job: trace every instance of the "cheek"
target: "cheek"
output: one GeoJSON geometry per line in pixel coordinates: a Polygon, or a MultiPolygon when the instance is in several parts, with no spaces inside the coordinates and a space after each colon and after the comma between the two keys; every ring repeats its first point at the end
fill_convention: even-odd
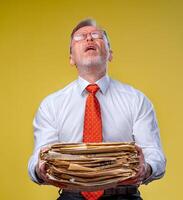
{"type": "Polygon", "coordinates": [[[78,45],[74,45],[73,44],[72,49],[74,56],[78,57],[79,56],[80,56],[83,51],[83,49],[81,45],[77,44],[78,45]]]}
{"type": "Polygon", "coordinates": [[[100,48],[99,47],[101,54],[102,55],[108,56],[109,54],[109,49],[107,44],[103,42],[102,42],[98,44],[100,48]]]}
{"type": "Polygon", "coordinates": [[[106,57],[110,56],[109,55],[109,49],[107,47],[103,46],[103,48],[101,50],[101,55],[105,56],[106,57]]]}
{"type": "Polygon", "coordinates": [[[74,60],[77,60],[80,56],[80,55],[79,51],[80,53],[79,49],[75,48],[73,48],[72,51],[72,56],[74,60]]]}

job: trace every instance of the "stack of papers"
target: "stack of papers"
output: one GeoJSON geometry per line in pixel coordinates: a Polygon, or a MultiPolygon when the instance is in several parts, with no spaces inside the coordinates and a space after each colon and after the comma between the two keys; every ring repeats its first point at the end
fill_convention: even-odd
{"type": "Polygon", "coordinates": [[[47,173],[50,179],[58,182],[62,184],[66,185],[67,189],[71,190],[90,191],[115,187],[121,182],[128,179],[135,177],[138,171],[139,164],[139,160],[138,153],[135,147],[134,143],[113,142],[111,143],[61,143],[50,145],[48,149],[40,153],[40,159],[46,161],[47,173]]]}

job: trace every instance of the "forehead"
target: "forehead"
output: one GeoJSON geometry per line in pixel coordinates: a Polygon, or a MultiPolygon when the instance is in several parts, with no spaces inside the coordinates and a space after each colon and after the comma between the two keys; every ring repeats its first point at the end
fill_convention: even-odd
{"type": "Polygon", "coordinates": [[[77,30],[74,34],[75,36],[75,34],[84,33],[89,33],[93,31],[101,31],[101,29],[95,26],[85,26],[77,30]]]}

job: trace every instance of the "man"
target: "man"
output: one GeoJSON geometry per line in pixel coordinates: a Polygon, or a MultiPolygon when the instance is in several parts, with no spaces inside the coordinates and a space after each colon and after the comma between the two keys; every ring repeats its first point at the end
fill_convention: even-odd
{"type": "Polygon", "coordinates": [[[152,103],[141,92],[126,84],[113,80],[107,76],[108,61],[112,61],[112,52],[107,34],[103,29],[97,26],[94,20],[88,19],[79,23],[73,30],[71,35],[70,54],[70,64],[75,65],[78,73],[78,79],[67,86],[63,89],[55,93],[50,95],[43,100],[34,119],[35,149],[33,154],[29,161],[29,173],[32,180],[40,184],[48,184],[56,186],[60,188],[64,188],[64,186],[52,181],[46,176],[45,163],[38,159],[40,150],[44,150],[48,144],[62,142],[95,142],[94,135],[100,134],[100,141],[107,142],[126,142],[135,141],[137,149],[140,155],[140,162],[139,171],[136,177],[127,181],[123,181],[117,188],[99,191],[99,197],[87,197],[84,192],[70,191],[63,189],[59,199],[67,200],[78,199],[132,199],[141,199],[138,187],[142,183],[146,184],[163,176],[165,171],[166,160],[162,151],[159,136],[159,131],[152,103]],[[86,110],[91,108],[88,103],[88,98],[98,106],[97,123],[91,125],[88,129],[87,120],[92,122],[91,116],[87,114],[86,110]],[[86,136],[87,132],[91,135],[86,136]],[[91,91],[88,89],[92,87],[91,91]]]}

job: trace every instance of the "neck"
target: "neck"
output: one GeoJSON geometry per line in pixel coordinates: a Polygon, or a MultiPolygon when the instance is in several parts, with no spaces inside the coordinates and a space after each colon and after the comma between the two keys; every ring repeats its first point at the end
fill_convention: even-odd
{"type": "Polygon", "coordinates": [[[90,83],[94,83],[101,78],[106,75],[106,68],[90,67],[86,67],[84,71],[83,69],[81,70],[78,69],[78,73],[80,77],[81,77],[90,83]]]}

